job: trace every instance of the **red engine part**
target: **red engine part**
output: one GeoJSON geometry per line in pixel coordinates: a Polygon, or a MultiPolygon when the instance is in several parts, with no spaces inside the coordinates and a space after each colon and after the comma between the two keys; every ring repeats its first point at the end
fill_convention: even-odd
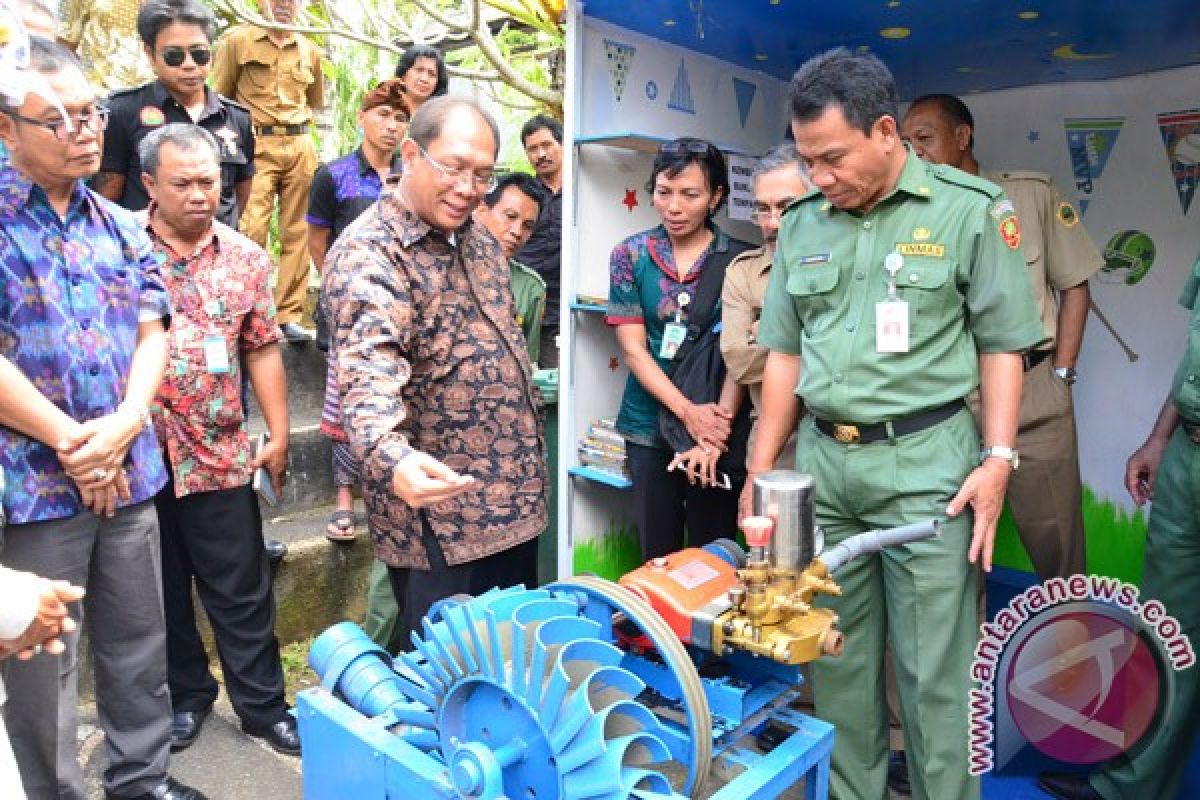
{"type": "Polygon", "coordinates": [[[622,577],[619,583],[648,602],[684,643],[691,643],[693,638],[693,620],[695,612],[724,596],[739,580],[735,568],[719,557],[699,548],[690,548],[670,555],[652,560],[622,577]]]}

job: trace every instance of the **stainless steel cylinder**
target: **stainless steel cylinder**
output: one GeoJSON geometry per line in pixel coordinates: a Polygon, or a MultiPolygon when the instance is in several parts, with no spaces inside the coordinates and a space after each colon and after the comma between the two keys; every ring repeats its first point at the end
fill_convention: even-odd
{"type": "Polygon", "coordinates": [[[774,520],[774,530],[770,546],[770,566],[775,569],[800,570],[820,552],[814,532],[814,479],[810,475],[791,470],[774,470],[754,477],[752,496],[754,514],[768,517],[774,520]]]}

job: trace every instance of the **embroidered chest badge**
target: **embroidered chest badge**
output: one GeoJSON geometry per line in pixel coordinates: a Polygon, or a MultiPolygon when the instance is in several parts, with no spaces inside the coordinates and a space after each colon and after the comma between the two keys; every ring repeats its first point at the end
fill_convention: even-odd
{"type": "Polygon", "coordinates": [[[155,106],[147,105],[142,108],[139,113],[139,120],[141,125],[145,127],[158,127],[165,124],[165,116],[161,109],[155,106]]]}

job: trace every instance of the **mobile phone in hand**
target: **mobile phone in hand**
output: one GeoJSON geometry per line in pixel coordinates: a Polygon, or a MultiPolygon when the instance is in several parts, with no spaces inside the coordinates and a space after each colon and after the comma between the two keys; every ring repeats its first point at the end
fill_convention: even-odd
{"type": "MultiPolygon", "coordinates": [[[[263,466],[256,469],[253,476],[252,487],[264,502],[273,507],[279,505],[279,499],[277,495],[269,471],[263,466]]],[[[255,459],[270,440],[269,434],[264,432],[257,437],[253,450],[255,459]]]]}

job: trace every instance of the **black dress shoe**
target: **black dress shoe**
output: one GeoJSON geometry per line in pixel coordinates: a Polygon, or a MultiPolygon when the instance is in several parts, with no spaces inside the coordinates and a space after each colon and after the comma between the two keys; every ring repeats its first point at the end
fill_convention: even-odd
{"type": "Polygon", "coordinates": [[[208,800],[206,795],[194,788],[181,783],[168,776],[157,786],[150,791],[143,794],[128,797],[113,795],[106,792],[106,800],[208,800]]]}
{"type": "Polygon", "coordinates": [[[274,564],[280,563],[288,553],[288,546],[284,542],[271,538],[266,538],[264,541],[264,549],[270,562],[274,564]]]}
{"type": "Polygon", "coordinates": [[[889,755],[887,781],[889,788],[900,794],[911,795],[911,787],[907,762],[905,751],[891,751],[889,755]]]}
{"type": "Polygon", "coordinates": [[[1104,800],[1102,796],[1092,787],[1086,775],[1070,773],[1044,772],[1039,775],[1038,786],[1052,796],[1061,800],[1104,800]]]}
{"type": "Polygon", "coordinates": [[[171,742],[170,748],[172,752],[177,752],[187,748],[198,738],[202,727],[210,712],[210,708],[200,711],[186,711],[176,712],[172,715],[171,742]]]}
{"type": "Polygon", "coordinates": [[[299,756],[301,751],[300,737],[298,733],[296,720],[290,714],[287,718],[266,727],[252,726],[242,721],[242,730],[249,735],[264,740],[276,751],[286,755],[299,756]]]}

